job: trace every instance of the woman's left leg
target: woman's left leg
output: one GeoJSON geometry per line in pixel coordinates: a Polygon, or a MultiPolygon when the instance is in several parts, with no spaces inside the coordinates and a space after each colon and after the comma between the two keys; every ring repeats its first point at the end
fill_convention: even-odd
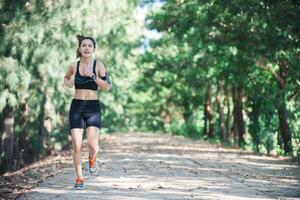
{"type": "Polygon", "coordinates": [[[98,145],[99,137],[99,131],[100,131],[98,127],[92,126],[91,126],[87,128],[87,142],[89,154],[92,158],[96,157],[96,155],[99,149],[99,143],[98,145]]]}
{"type": "Polygon", "coordinates": [[[98,163],[96,159],[97,159],[97,153],[99,149],[99,143],[98,145],[100,131],[101,123],[101,111],[99,102],[98,102],[89,109],[97,111],[99,112],[89,113],[85,114],[86,120],[87,142],[89,154],[89,172],[95,175],[98,171],[98,163]]]}
{"type": "Polygon", "coordinates": [[[97,174],[99,168],[97,160],[97,153],[99,150],[99,143],[98,145],[99,137],[99,128],[94,126],[91,126],[87,128],[87,142],[89,154],[89,172],[93,174],[97,174]]]}

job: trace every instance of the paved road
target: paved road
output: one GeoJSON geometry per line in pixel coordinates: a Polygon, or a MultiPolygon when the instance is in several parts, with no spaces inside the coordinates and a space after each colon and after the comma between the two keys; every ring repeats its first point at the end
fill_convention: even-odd
{"type": "MultiPolygon", "coordinates": [[[[243,153],[237,150],[218,148],[212,145],[201,142],[168,135],[121,133],[101,137],[99,157],[101,168],[100,173],[93,177],[84,170],[86,189],[82,191],[73,190],[74,168],[66,168],[54,177],[49,178],[20,199],[36,199],[40,200],[57,199],[94,199],[117,200],[157,200],[161,199],[166,200],[209,199],[241,200],[252,199],[300,199],[300,167],[279,159],[263,156],[257,156],[250,153],[243,153]]],[[[84,159],[84,168],[88,159],[84,159]]],[[[87,158],[86,150],[83,157],[87,158]]]]}

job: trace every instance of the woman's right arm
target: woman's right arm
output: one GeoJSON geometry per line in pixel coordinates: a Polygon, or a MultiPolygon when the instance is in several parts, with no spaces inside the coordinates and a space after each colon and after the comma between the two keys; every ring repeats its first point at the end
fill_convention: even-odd
{"type": "Polygon", "coordinates": [[[72,64],[71,63],[68,67],[67,71],[64,77],[64,85],[65,85],[70,88],[74,86],[74,82],[75,81],[71,80],[71,78],[74,73],[74,68],[72,64]]]}

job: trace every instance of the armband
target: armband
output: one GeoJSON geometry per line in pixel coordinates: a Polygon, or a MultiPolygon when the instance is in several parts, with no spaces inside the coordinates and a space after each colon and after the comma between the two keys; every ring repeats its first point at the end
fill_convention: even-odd
{"type": "Polygon", "coordinates": [[[100,78],[103,79],[101,80],[107,81],[109,85],[111,85],[111,81],[109,76],[107,72],[105,72],[105,76],[100,78]]]}
{"type": "Polygon", "coordinates": [[[105,74],[108,84],[111,85],[111,81],[109,76],[107,72],[105,74]]]}

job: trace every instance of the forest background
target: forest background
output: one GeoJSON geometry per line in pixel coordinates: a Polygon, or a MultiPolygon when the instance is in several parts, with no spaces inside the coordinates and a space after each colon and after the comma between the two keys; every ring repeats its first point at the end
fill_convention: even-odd
{"type": "Polygon", "coordinates": [[[95,38],[97,43],[95,58],[103,62],[112,79],[113,84],[110,93],[99,92],[102,109],[102,134],[134,131],[168,133],[199,139],[203,139],[226,146],[237,147],[259,153],[289,156],[300,159],[300,2],[296,0],[253,0],[249,1],[235,0],[231,1],[211,0],[168,0],[164,1],[152,0],[86,0],[82,1],[54,0],[33,0],[29,1],[1,0],[0,5],[0,112],[0,133],[2,141],[0,145],[0,174],[12,170],[16,170],[53,152],[70,148],[71,142],[68,120],[68,113],[74,90],[63,86],[63,80],[68,64],[76,59],[75,52],[77,47],[76,34],[81,33],[95,38]]]}

